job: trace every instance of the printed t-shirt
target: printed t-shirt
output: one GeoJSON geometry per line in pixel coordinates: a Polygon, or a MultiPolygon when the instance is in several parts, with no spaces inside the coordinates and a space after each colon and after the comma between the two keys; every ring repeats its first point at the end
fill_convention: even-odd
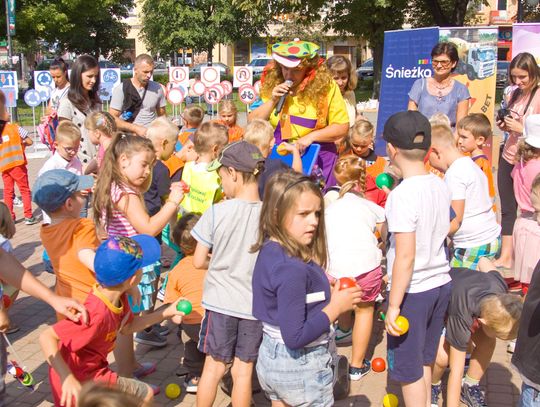
{"type": "Polygon", "coordinates": [[[387,269],[389,277],[389,290],[392,283],[392,275],[396,252],[395,233],[404,233],[415,232],[416,244],[416,250],[412,278],[406,292],[411,293],[424,292],[450,282],[449,265],[445,249],[445,243],[450,225],[449,213],[450,209],[450,192],[444,182],[433,174],[427,174],[410,177],[405,179],[389,194],[385,209],[388,226],[390,246],[387,253],[387,269]]]}
{"type": "Polygon", "coordinates": [[[501,227],[496,220],[496,216],[492,209],[492,202],[489,196],[487,178],[480,168],[475,164],[470,157],[461,157],[453,162],[445,173],[444,180],[450,190],[452,201],[457,200],[465,200],[465,205],[463,218],[461,226],[452,238],[455,247],[464,248],[470,248],[492,243],[500,234],[501,227]]]}
{"type": "MultiPolygon", "coordinates": [[[[125,293],[121,299],[121,305],[117,307],[104,297],[96,285],[84,303],[84,305],[88,312],[88,325],[81,322],[74,322],[68,319],[55,323],[52,327],[59,338],[59,349],[62,357],[77,380],[81,382],[90,380],[110,385],[116,384],[118,375],[110,369],[106,356],[114,349],[117,334],[125,317],[129,324],[133,318],[125,293]]],[[[49,378],[56,405],[59,405],[61,394],[61,383],[60,378],[54,369],[49,367],[49,378]]]]}
{"type": "MultiPolygon", "coordinates": [[[[92,220],[85,218],[77,218],[75,219],[67,219],[57,224],[51,225],[42,225],[40,232],[40,237],[48,254],[57,278],[55,289],[57,295],[73,298],[80,302],[84,302],[96,282],[95,274],[78,259],[78,252],[83,249],[96,250],[100,243],[96,233],[95,226],[92,220]]],[[[60,320],[63,316],[58,315],[60,320]]]]}
{"type": "Polygon", "coordinates": [[[480,317],[480,303],[486,296],[507,293],[507,286],[503,277],[496,271],[492,271],[485,273],[462,268],[458,268],[450,270],[450,275],[452,279],[452,289],[448,311],[448,315],[446,327],[446,340],[456,349],[462,351],[466,351],[471,336],[474,320],[480,317]]]}
{"type": "Polygon", "coordinates": [[[181,297],[187,298],[191,303],[193,308],[191,313],[183,317],[182,322],[186,324],[200,324],[204,315],[204,310],[202,306],[202,294],[206,270],[204,269],[198,269],[193,266],[193,255],[185,257],[169,272],[164,299],[163,303],[172,303],[181,297]]]}

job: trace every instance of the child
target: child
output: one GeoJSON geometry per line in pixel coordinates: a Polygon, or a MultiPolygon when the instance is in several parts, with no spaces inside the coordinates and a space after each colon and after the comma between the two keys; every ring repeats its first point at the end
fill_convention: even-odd
{"type": "Polygon", "coordinates": [[[250,249],[254,243],[261,207],[258,192],[257,176],[262,171],[264,160],[256,147],[244,141],[239,141],[224,148],[217,159],[208,167],[208,171],[218,171],[227,200],[211,206],[202,216],[191,232],[197,243],[192,264],[197,268],[208,268],[205,281],[202,304],[206,311],[201,326],[199,348],[206,356],[203,372],[198,384],[197,403],[198,407],[211,407],[214,402],[218,385],[226,369],[226,364],[232,363],[231,372],[233,378],[232,405],[249,406],[251,401],[251,380],[253,364],[256,359],[262,334],[260,322],[256,320],[252,313],[252,289],[251,280],[257,253],[250,253],[250,249]]]}
{"type": "MultiPolygon", "coordinates": [[[[458,146],[461,152],[471,156],[472,160],[480,167],[486,176],[488,181],[489,195],[492,200],[493,204],[495,203],[495,191],[493,179],[493,175],[490,163],[482,148],[486,142],[492,138],[492,130],[490,121],[483,113],[470,113],[459,121],[457,124],[458,142],[458,146]]],[[[496,209],[494,205],[494,211],[496,209]]]]}
{"type": "MultiPolygon", "coordinates": [[[[96,184],[94,195],[94,218],[96,225],[110,237],[119,236],[130,237],[141,233],[156,236],[171,219],[175,217],[183,195],[182,189],[177,183],[171,184],[171,191],[168,198],[158,213],[153,216],[149,216],[144,205],[143,193],[147,190],[151,182],[150,174],[155,160],[155,150],[150,140],[139,136],[117,134],[106,153],[102,168],[96,184]]],[[[143,275],[139,288],[141,296],[140,306],[136,305],[137,300],[132,304],[136,312],[149,310],[153,306],[154,290],[154,282],[157,277],[153,266],[144,267],[143,275]]],[[[129,377],[133,374],[135,363],[132,338],[121,338],[127,342],[119,347],[116,360],[121,362],[120,373],[129,377]]],[[[137,342],[160,347],[166,346],[166,341],[157,333],[153,331],[139,333],[137,342]]],[[[155,364],[143,366],[134,372],[139,376],[147,374],[155,369],[155,364]]]]}
{"type": "MultiPolygon", "coordinates": [[[[380,292],[383,274],[381,268],[382,252],[379,248],[375,231],[380,235],[385,221],[384,209],[363,197],[363,191],[366,175],[364,162],[350,156],[340,158],[336,164],[336,169],[340,168],[336,178],[341,185],[338,198],[325,209],[326,232],[328,241],[328,275],[333,279],[344,277],[353,278],[362,290],[361,302],[354,308],[354,326],[352,334],[352,355],[349,371],[350,379],[358,380],[370,371],[370,362],[364,359],[370,339],[373,322],[374,302],[380,292]]],[[[350,337],[352,323],[349,312],[341,316],[336,331],[336,342],[350,337]]]]}
{"type": "Polygon", "coordinates": [[[540,173],[540,115],[530,115],[525,119],[524,138],[520,143],[515,166],[512,172],[514,187],[514,192],[520,213],[514,226],[513,236],[514,248],[514,279],[521,284],[523,292],[527,292],[533,271],[540,258],[538,247],[540,247],[540,227],[537,221],[535,213],[540,208],[533,206],[532,196],[540,196],[540,190],[537,184],[533,187],[533,181],[540,173]]]}
{"type": "Polygon", "coordinates": [[[431,367],[435,359],[438,344],[450,295],[450,281],[448,261],[445,250],[445,243],[449,228],[450,192],[442,180],[425,170],[424,159],[431,145],[431,127],[429,121],[416,110],[393,114],[384,125],[383,137],[387,144],[387,152],[391,162],[402,174],[403,180],[389,195],[385,210],[390,236],[390,245],[387,254],[387,270],[389,277],[388,309],[386,314],[385,323],[387,336],[389,378],[400,382],[406,407],[426,406],[429,399],[427,385],[431,380],[431,367]],[[404,336],[395,321],[400,314],[408,319],[411,328],[404,336]]]}
{"type": "Polygon", "coordinates": [[[33,215],[31,201],[31,193],[28,180],[27,161],[24,151],[26,147],[32,145],[33,143],[26,130],[16,124],[8,123],[9,115],[5,107],[6,101],[4,92],[0,91],[0,133],[1,137],[0,148],[0,170],[4,185],[4,201],[8,207],[12,218],[15,222],[16,218],[13,208],[13,203],[15,196],[14,186],[17,184],[23,201],[24,221],[25,225],[31,225],[39,222],[33,215]]]}
{"type": "Polygon", "coordinates": [[[116,122],[113,116],[107,112],[93,112],[88,115],[85,120],[84,125],[88,132],[89,138],[92,144],[99,146],[95,160],[95,165],[92,165],[91,168],[87,168],[87,173],[97,173],[101,168],[106,150],[110,146],[113,137],[117,130],[116,122]]]}
{"type": "MultiPolygon", "coordinates": [[[[2,202],[0,202],[0,248],[6,252],[11,253],[14,251],[10,241],[13,237],[16,231],[15,223],[11,217],[8,207],[2,202]]],[[[0,331],[9,334],[17,332],[20,328],[15,325],[11,324],[7,311],[7,307],[4,307],[3,301],[0,301],[0,331]]],[[[4,295],[9,296],[12,304],[17,297],[19,290],[7,284],[0,281],[0,298],[4,295]]]]}
{"type": "Polygon", "coordinates": [[[356,118],[356,100],[354,90],[357,84],[357,76],[349,59],[341,55],[334,55],[327,60],[326,64],[328,68],[339,88],[344,99],[351,127],[355,124],[356,118]]]}
{"type": "MultiPolygon", "coordinates": [[[[99,240],[96,234],[94,222],[87,218],[81,218],[79,214],[86,198],[82,192],[94,186],[94,179],[90,176],[80,176],[64,169],[52,169],[39,176],[34,184],[33,195],[33,200],[48,216],[50,220],[48,224],[43,224],[40,233],[40,237],[51,261],[56,278],[55,292],[59,295],[74,298],[83,304],[96,281],[93,269],[93,262],[96,249],[99,245],[99,240]]],[[[56,315],[60,319],[62,315],[56,315]]]]}
{"type": "Polygon", "coordinates": [[[82,382],[90,381],[99,382],[118,387],[127,393],[137,396],[146,405],[150,405],[156,388],[132,378],[120,377],[110,369],[106,356],[114,347],[117,333],[131,334],[153,324],[174,317],[180,323],[182,313],[176,310],[176,303],[162,307],[153,313],[138,317],[133,315],[129,309],[126,292],[140,281],[142,276],[141,268],[154,263],[160,258],[160,246],[153,237],[146,235],[137,235],[130,238],[120,237],[113,237],[102,243],[96,251],[94,266],[97,282],[84,304],[90,317],[87,324],[77,323],[67,320],[61,321],[43,331],[40,337],[41,347],[50,366],[49,378],[56,406],[63,405],[74,405],[72,400],[77,400],[82,382]]]}
{"type": "Polygon", "coordinates": [[[327,261],[323,199],[319,188],[311,179],[294,172],[280,172],[269,181],[261,215],[257,242],[252,251],[259,251],[253,277],[253,315],[263,323],[263,338],[257,361],[257,373],[261,386],[274,405],[306,406],[310,405],[333,406],[333,374],[331,364],[332,357],[328,349],[330,339],[330,326],[342,313],[352,310],[353,305],[360,302],[361,290],[357,287],[340,290],[337,283],[331,293],[329,281],[323,270],[327,261]]]}
{"type": "MultiPolygon", "coordinates": [[[[540,349],[540,331],[538,328],[538,311],[540,308],[540,261],[536,266],[532,276],[528,294],[525,299],[517,336],[517,340],[514,353],[511,362],[514,367],[519,373],[522,379],[522,384],[520,400],[518,404],[519,407],[537,407],[540,401],[540,358],[538,358],[538,349],[540,349]]],[[[539,211],[540,209],[540,196],[538,194],[536,204],[539,211]]],[[[540,189],[540,178],[537,177],[535,182],[540,189]]],[[[540,221],[537,212],[537,221],[540,221]]]]}
{"type": "Polygon", "coordinates": [[[191,235],[191,231],[200,218],[199,214],[186,214],[176,223],[172,233],[173,240],[181,249],[185,256],[169,273],[164,299],[164,303],[172,303],[181,297],[188,299],[193,307],[192,313],[183,318],[181,328],[190,339],[184,345],[184,352],[183,365],[188,372],[184,384],[188,393],[197,393],[198,383],[204,366],[205,355],[197,349],[202,318],[204,314],[204,310],[201,305],[202,299],[202,292],[206,273],[206,269],[198,269],[193,266],[193,256],[197,242],[191,235]]]}
{"type": "Polygon", "coordinates": [[[491,360],[497,338],[504,340],[515,338],[522,308],[522,301],[517,295],[507,294],[507,287],[503,277],[495,270],[491,261],[484,258],[479,263],[480,272],[467,269],[452,269],[450,273],[452,280],[452,290],[447,315],[445,338],[441,338],[432,380],[432,405],[438,405],[438,400],[441,390],[441,379],[448,365],[450,369],[447,391],[447,406],[459,407],[460,401],[471,407],[486,405],[484,395],[478,385],[491,360]],[[471,339],[475,346],[471,356],[470,364],[462,384],[467,349],[471,339]]]}
{"type": "Polygon", "coordinates": [[[141,407],[141,400],[116,388],[93,382],[88,382],[82,386],[78,401],[78,407],[141,407]]]}
{"type": "Polygon", "coordinates": [[[432,130],[432,144],[429,159],[431,165],[436,169],[444,173],[444,180],[452,194],[452,208],[456,216],[452,219],[449,234],[453,241],[454,251],[450,266],[476,269],[478,261],[482,256],[492,260],[498,255],[500,248],[500,234],[501,228],[492,209],[492,202],[489,196],[487,178],[479,167],[475,165],[471,158],[463,156],[456,145],[454,136],[450,127],[443,125],[433,125],[432,130]]]}
{"type": "MultiPolygon", "coordinates": [[[[247,125],[244,136],[244,140],[254,145],[260,150],[262,155],[265,159],[264,171],[259,175],[259,196],[263,200],[265,186],[269,179],[276,173],[282,171],[286,171],[290,169],[284,162],[278,159],[273,159],[269,157],[275,144],[274,130],[268,121],[260,119],[254,119],[247,125]]],[[[293,154],[292,169],[302,174],[302,163],[300,154],[295,145],[284,142],[283,145],[289,154],[293,154]]]]}
{"type": "Polygon", "coordinates": [[[228,136],[226,127],[220,124],[208,122],[202,125],[195,133],[195,142],[194,147],[198,156],[195,161],[187,162],[184,167],[182,175],[182,179],[190,188],[185,200],[182,203],[182,211],[189,212],[204,213],[212,204],[222,199],[221,186],[217,172],[208,170],[209,165],[218,155],[219,151],[227,145],[228,136]]]}
{"type": "MultiPolygon", "coordinates": [[[[80,145],[81,133],[78,127],[70,121],[63,121],[58,125],[56,138],[54,143],[55,151],[51,157],[46,161],[38,173],[38,177],[48,171],[55,169],[64,169],[76,175],[82,175],[82,164],[77,156],[80,145]]],[[[43,224],[50,224],[51,220],[46,212],[42,210],[43,224]]]]}
{"type": "Polygon", "coordinates": [[[219,110],[219,118],[216,122],[223,125],[227,127],[228,131],[228,142],[231,143],[242,140],[244,134],[244,130],[236,124],[237,120],[237,110],[236,106],[232,100],[226,99],[220,103],[219,110]]]}

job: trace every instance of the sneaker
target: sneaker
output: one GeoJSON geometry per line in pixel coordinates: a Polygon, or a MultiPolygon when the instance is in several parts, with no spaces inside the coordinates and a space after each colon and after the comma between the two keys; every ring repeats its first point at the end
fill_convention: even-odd
{"type": "Polygon", "coordinates": [[[516,340],[510,340],[507,346],[507,352],[511,354],[513,354],[515,350],[516,340]]]}
{"type": "Polygon", "coordinates": [[[29,217],[31,218],[26,218],[24,219],[24,223],[27,225],[32,225],[38,223],[38,220],[34,217],[29,217]]]}
{"type": "Polygon", "coordinates": [[[199,377],[191,376],[187,375],[185,380],[184,382],[184,386],[185,388],[187,393],[196,394],[197,392],[198,387],[199,377]]]}
{"type": "Polygon", "coordinates": [[[13,205],[16,207],[23,207],[23,203],[21,198],[16,196],[13,200],[13,205]]]}
{"type": "Polygon", "coordinates": [[[487,407],[487,404],[485,400],[485,396],[479,385],[469,385],[463,382],[461,392],[461,402],[465,404],[468,407],[487,407]]]}
{"type": "Polygon", "coordinates": [[[343,331],[338,327],[336,327],[335,332],[335,341],[337,345],[341,345],[350,344],[352,343],[352,328],[347,331],[343,331]]]}
{"type": "Polygon", "coordinates": [[[431,407],[438,407],[438,403],[440,394],[441,394],[441,384],[436,385],[432,384],[431,387],[431,407]]]}
{"type": "Polygon", "coordinates": [[[146,376],[147,376],[155,371],[157,366],[155,362],[142,362],[138,368],[133,372],[133,376],[138,379],[140,379],[146,376]]]}
{"type": "Polygon", "coordinates": [[[163,337],[168,335],[170,331],[170,329],[166,326],[164,326],[159,324],[155,324],[152,326],[152,330],[156,332],[159,335],[163,337]]]}
{"type": "Polygon", "coordinates": [[[134,339],[136,343],[148,345],[158,347],[163,347],[167,345],[167,340],[161,336],[153,330],[148,331],[144,330],[136,333],[134,339]]]}
{"type": "Polygon", "coordinates": [[[351,366],[349,368],[349,375],[350,379],[356,381],[360,379],[362,377],[368,374],[371,368],[371,364],[369,360],[364,359],[363,364],[363,366],[359,368],[351,366]]]}

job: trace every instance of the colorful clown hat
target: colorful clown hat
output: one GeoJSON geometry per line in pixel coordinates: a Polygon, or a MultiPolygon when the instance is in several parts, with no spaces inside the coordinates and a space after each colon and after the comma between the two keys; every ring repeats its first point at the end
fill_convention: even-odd
{"type": "Polygon", "coordinates": [[[308,58],[310,59],[316,56],[319,49],[319,46],[311,42],[303,41],[296,39],[293,41],[283,41],[272,45],[272,57],[280,64],[289,68],[293,68],[299,65],[304,58],[308,58]]]}

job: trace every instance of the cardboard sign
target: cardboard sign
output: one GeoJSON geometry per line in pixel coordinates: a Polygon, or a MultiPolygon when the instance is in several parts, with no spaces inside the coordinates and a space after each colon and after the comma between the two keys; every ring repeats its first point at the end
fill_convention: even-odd
{"type": "Polygon", "coordinates": [[[245,66],[234,66],[234,72],[233,87],[238,88],[244,85],[252,85],[253,77],[253,68],[245,66]]]}
{"type": "Polygon", "coordinates": [[[220,97],[219,90],[213,87],[209,87],[208,89],[207,87],[204,93],[204,98],[207,103],[211,105],[213,105],[218,104],[221,98],[220,97]]]}
{"type": "Polygon", "coordinates": [[[213,66],[208,66],[204,67],[201,67],[201,80],[206,87],[208,87],[219,83],[220,81],[220,73],[218,68],[213,66]]]}
{"type": "Polygon", "coordinates": [[[257,95],[255,89],[252,85],[244,85],[239,88],[239,93],[238,91],[240,101],[243,103],[247,105],[251,104],[257,99],[257,95]]]}
{"type": "Polygon", "coordinates": [[[167,100],[173,105],[179,105],[183,102],[185,95],[182,89],[180,88],[174,88],[170,89],[167,95],[167,100]]]}
{"type": "Polygon", "coordinates": [[[34,71],[34,89],[38,91],[38,92],[43,90],[45,88],[50,88],[54,89],[55,88],[55,84],[53,80],[52,76],[49,71],[34,71]]]}
{"type": "Polygon", "coordinates": [[[183,85],[186,89],[189,85],[189,68],[187,67],[170,67],[169,70],[169,82],[173,83],[177,83],[183,85]]]}
{"type": "Polygon", "coordinates": [[[206,88],[204,84],[200,81],[198,80],[194,82],[192,86],[193,93],[194,93],[199,96],[203,95],[205,92],[206,88]]]}

